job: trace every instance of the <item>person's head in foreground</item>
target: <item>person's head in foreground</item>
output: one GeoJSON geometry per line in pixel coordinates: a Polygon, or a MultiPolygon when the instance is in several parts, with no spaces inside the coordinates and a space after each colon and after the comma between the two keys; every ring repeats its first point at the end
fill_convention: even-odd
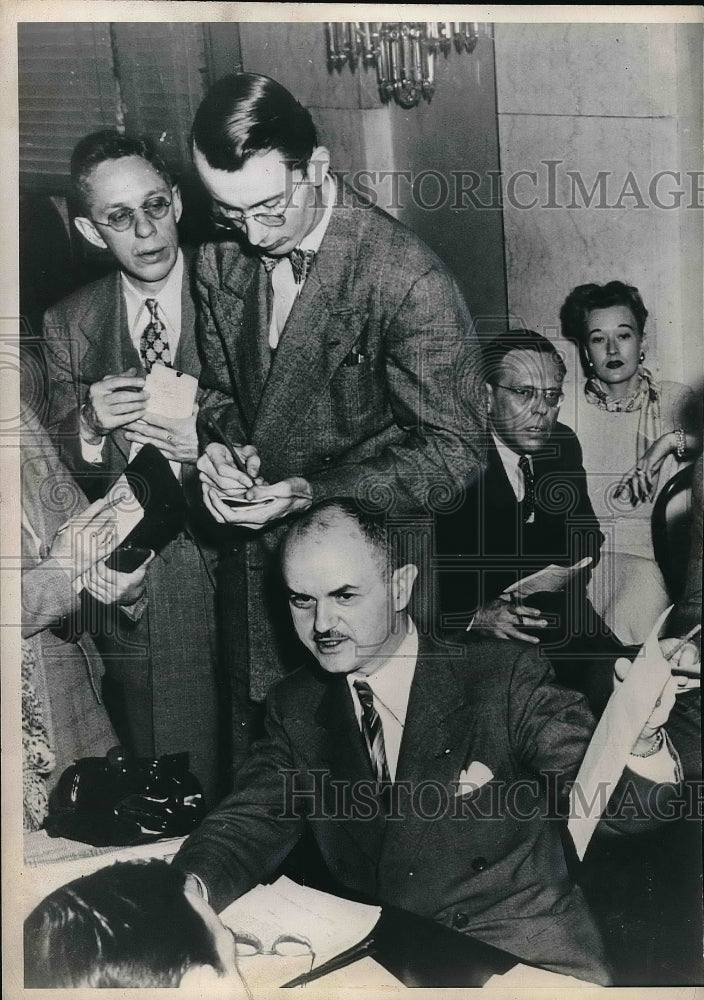
{"type": "Polygon", "coordinates": [[[195,986],[207,988],[228,984],[228,994],[234,997],[241,982],[236,967],[234,937],[204,900],[184,891],[185,874],[163,861],[118,863],[76,880],[51,893],[34,909],[24,922],[24,950],[25,988],[132,987],[160,987],[195,986]]]}
{"type": "Polygon", "coordinates": [[[393,546],[383,517],[365,513],[352,500],[328,500],[311,508],[293,524],[284,542],[282,564],[294,625],[300,640],[328,673],[346,674],[357,671],[370,675],[397,650],[408,630],[407,608],[417,573],[417,566],[403,561],[397,546],[393,546]]]}
{"type": "Polygon", "coordinates": [[[529,330],[510,330],[493,338],[482,348],[483,368],[487,391],[487,406],[491,428],[507,447],[518,454],[532,454],[545,447],[553,431],[563,397],[562,387],[566,371],[564,362],[552,343],[540,334],[529,330]]]}

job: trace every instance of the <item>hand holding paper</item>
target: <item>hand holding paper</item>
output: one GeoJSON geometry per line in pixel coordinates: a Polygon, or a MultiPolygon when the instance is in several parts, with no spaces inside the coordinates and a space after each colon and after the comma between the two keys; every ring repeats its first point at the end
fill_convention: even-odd
{"type": "Polygon", "coordinates": [[[592,557],[588,556],[573,565],[566,567],[551,564],[505,588],[504,594],[513,596],[518,600],[523,600],[534,593],[558,592],[563,590],[581,574],[585,573],[592,566],[592,557]]]}
{"type": "Polygon", "coordinates": [[[570,798],[570,817],[568,826],[578,857],[582,859],[603,811],[638,741],[642,740],[644,748],[635,752],[646,752],[652,743],[653,734],[666,720],[673,703],[677,682],[672,680],[670,665],[661,653],[657,636],[670,611],[670,606],[660,616],[634,662],[619,660],[616,687],[595,730],[576,778],[570,798]]]}

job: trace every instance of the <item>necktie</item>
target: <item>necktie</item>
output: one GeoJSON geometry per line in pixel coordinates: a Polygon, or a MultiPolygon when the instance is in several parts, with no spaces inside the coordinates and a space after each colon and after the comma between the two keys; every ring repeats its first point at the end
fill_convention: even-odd
{"type": "Polygon", "coordinates": [[[362,708],[362,732],[365,740],[376,781],[380,783],[390,782],[390,775],[386,755],[383,732],[383,727],[379,715],[374,706],[373,693],[368,683],[361,681],[354,681],[354,686],[362,708]]]}
{"type": "Polygon", "coordinates": [[[523,475],[524,481],[523,520],[524,524],[533,518],[535,508],[535,480],[530,461],[527,455],[522,455],[519,460],[518,465],[523,475]]]}
{"type": "MultiPolygon", "coordinates": [[[[302,284],[305,280],[309,272],[317,252],[311,249],[304,250],[300,248],[294,248],[288,256],[290,260],[294,281],[298,284],[302,284]]],[[[260,255],[263,265],[269,274],[283,258],[281,257],[272,257],[265,255],[260,255]]]]}
{"type": "Polygon", "coordinates": [[[158,315],[158,303],[156,299],[148,298],[145,302],[150,314],[150,321],[142,333],[140,343],[140,354],[146,373],[150,372],[154,364],[159,363],[171,368],[171,357],[166,328],[158,315]]]}

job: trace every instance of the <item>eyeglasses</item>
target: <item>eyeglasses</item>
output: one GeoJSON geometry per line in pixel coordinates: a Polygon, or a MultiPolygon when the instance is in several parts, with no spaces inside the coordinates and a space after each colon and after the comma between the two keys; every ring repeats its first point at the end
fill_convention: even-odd
{"type": "MultiPolygon", "coordinates": [[[[96,225],[109,227],[116,231],[120,232],[128,230],[133,224],[136,213],[140,209],[121,208],[111,212],[106,221],[92,220],[96,225]]],[[[165,217],[172,203],[172,199],[160,195],[147,200],[140,207],[144,214],[151,220],[158,220],[165,217]]]]}
{"type": "Polygon", "coordinates": [[[560,389],[546,388],[540,388],[532,386],[517,386],[519,387],[508,386],[496,383],[495,386],[507,390],[527,403],[533,403],[540,395],[550,408],[559,407],[564,399],[564,394],[560,389]]]}
{"type": "MultiPolygon", "coordinates": [[[[216,227],[227,230],[236,230],[241,231],[245,226],[248,218],[252,218],[260,224],[270,228],[277,228],[283,226],[286,221],[286,213],[291,203],[296,188],[303,182],[303,178],[293,184],[291,191],[285,203],[281,205],[279,211],[269,211],[253,210],[245,212],[235,209],[219,207],[211,209],[211,218],[216,227]]],[[[272,208],[279,208],[279,206],[272,206],[272,208]]]]}
{"type": "Polygon", "coordinates": [[[310,956],[311,962],[308,972],[312,971],[315,960],[315,955],[310,940],[306,937],[294,934],[281,934],[274,941],[270,949],[265,949],[262,942],[256,935],[243,931],[235,931],[228,927],[235,943],[237,969],[247,994],[251,998],[252,994],[238,964],[238,959],[262,955],[267,956],[276,956],[284,958],[310,956]]]}

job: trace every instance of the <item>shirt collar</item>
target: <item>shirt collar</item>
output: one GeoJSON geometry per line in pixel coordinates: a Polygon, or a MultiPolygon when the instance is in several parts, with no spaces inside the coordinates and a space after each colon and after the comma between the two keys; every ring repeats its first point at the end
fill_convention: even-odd
{"type": "MultiPolygon", "coordinates": [[[[354,692],[354,681],[359,680],[367,682],[372,689],[373,693],[398,720],[401,725],[405,724],[408,703],[418,655],[418,634],[410,618],[407,619],[409,630],[394,654],[380,664],[378,668],[370,675],[356,671],[345,676],[351,691],[354,692]]],[[[352,699],[359,715],[358,703],[356,696],[352,699]]]]}
{"type": "Polygon", "coordinates": [[[146,325],[146,308],[145,303],[147,298],[154,298],[158,300],[160,311],[163,315],[167,325],[172,331],[180,332],[181,318],[181,304],[184,263],[183,253],[179,247],[175,264],[164,285],[159,292],[152,295],[146,294],[135,286],[125,272],[121,270],[121,277],[127,311],[128,328],[132,334],[144,317],[145,321],[142,325],[146,325]]]}
{"type": "Polygon", "coordinates": [[[302,239],[299,245],[299,249],[318,251],[328,226],[336,198],[336,184],[328,173],[324,179],[322,196],[325,207],[324,213],[320,221],[313,230],[302,239]]]}
{"type": "MultiPolygon", "coordinates": [[[[523,473],[518,464],[521,456],[508,447],[498,436],[492,428],[491,430],[492,437],[503,466],[512,488],[516,497],[519,501],[523,499],[525,488],[523,473]]],[[[533,469],[533,461],[532,456],[528,455],[527,456],[531,469],[533,469]]]]}

